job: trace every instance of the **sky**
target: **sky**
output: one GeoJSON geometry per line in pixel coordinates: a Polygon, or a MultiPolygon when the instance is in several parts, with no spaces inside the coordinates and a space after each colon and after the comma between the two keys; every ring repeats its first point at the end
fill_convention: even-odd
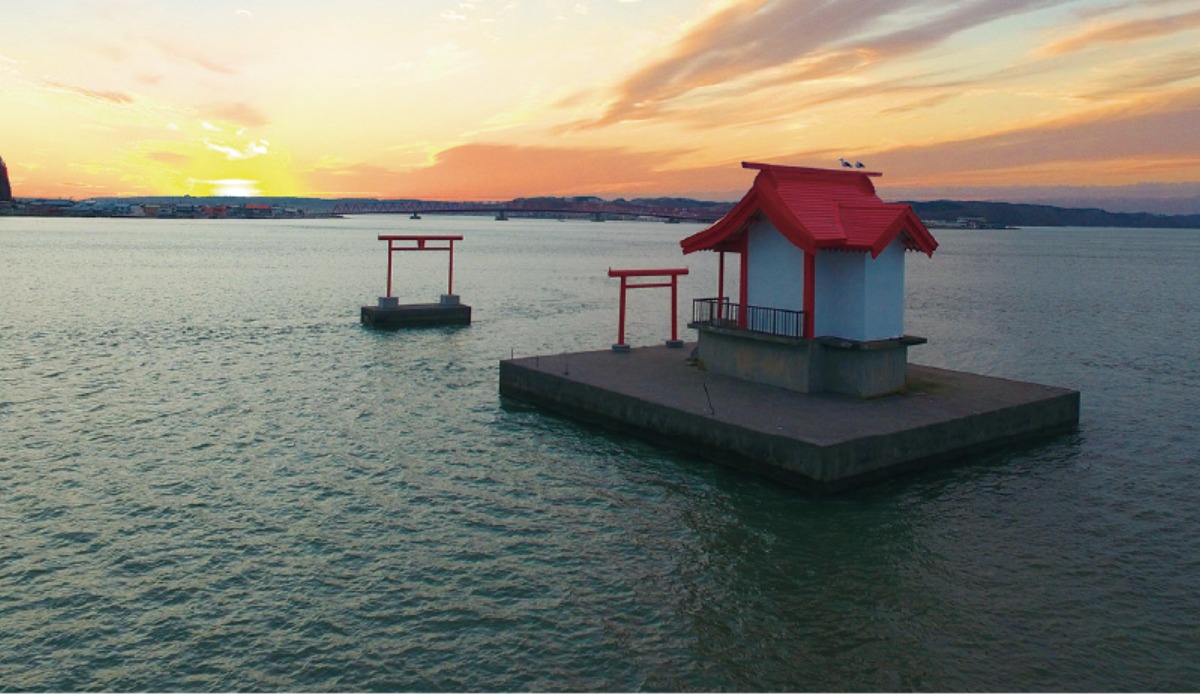
{"type": "Polygon", "coordinates": [[[18,197],[241,195],[499,200],[542,195],[621,197],[683,196],[719,200],[739,198],[754,177],[742,161],[836,168],[840,157],[883,173],[875,182],[884,198],[1110,199],[1200,207],[1200,2],[1187,0],[476,0],[0,0],[0,148],[18,197]]]}

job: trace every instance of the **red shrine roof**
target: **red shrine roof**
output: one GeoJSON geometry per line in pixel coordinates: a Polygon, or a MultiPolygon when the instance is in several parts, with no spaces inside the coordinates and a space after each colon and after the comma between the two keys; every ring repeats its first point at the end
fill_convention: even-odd
{"type": "Polygon", "coordinates": [[[809,252],[825,249],[834,249],[870,252],[876,258],[898,235],[907,250],[918,250],[930,256],[939,245],[908,204],[884,203],[876,194],[870,178],[881,173],[796,167],[743,162],[742,167],[759,170],[751,188],[730,212],[708,228],[681,241],[684,254],[702,250],[739,251],[747,229],[753,221],[765,216],[791,243],[809,252]]]}

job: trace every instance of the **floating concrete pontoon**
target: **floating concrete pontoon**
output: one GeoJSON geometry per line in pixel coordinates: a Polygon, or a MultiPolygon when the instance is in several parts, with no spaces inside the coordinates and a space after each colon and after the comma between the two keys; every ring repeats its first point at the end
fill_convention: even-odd
{"type": "Polygon", "coordinates": [[[440,325],[466,325],[471,323],[471,307],[460,302],[459,296],[453,293],[454,242],[463,239],[461,235],[379,235],[377,239],[388,241],[387,295],[379,298],[377,306],[362,306],[360,316],[362,323],[371,327],[384,328],[418,327],[440,325]],[[439,303],[399,304],[398,298],[392,295],[393,254],[405,251],[449,251],[448,289],[446,294],[441,295],[439,303]],[[396,246],[397,242],[404,242],[412,245],[396,246]],[[446,245],[438,245],[430,242],[442,242],[446,245]]]}
{"type": "MultiPolygon", "coordinates": [[[[749,192],[720,221],[680,242],[684,254],[712,250],[719,255],[717,296],[694,300],[691,326],[699,334],[690,360],[666,348],[629,349],[624,343],[624,275],[622,281],[620,342],[612,351],[536,357],[500,362],[500,393],[561,412],[668,441],[736,467],[756,471],[798,486],[834,490],[931,463],[953,460],[1009,443],[1075,428],[1080,413],[1077,391],[908,364],[908,348],[927,341],[903,332],[905,251],[932,255],[939,245],[909,205],[883,203],[870,180],[882,174],[748,163],[742,166],[759,171],[749,192]],[[725,255],[741,256],[736,299],[725,294],[725,255]]],[[[635,277],[669,271],[626,271],[635,277]]]]}
{"type": "Polygon", "coordinates": [[[372,327],[387,328],[418,327],[440,325],[469,325],[471,321],[471,307],[457,302],[459,297],[451,295],[442,295],[439,303],[409,304],[400,305],[395,297],[380,297],[380,304],[376,306],[361,306],[361,322],[372,327]]]}
{"type": "Polygon", "coordinates": [[[810,491],[835,491],[923,466],[956,461],[1006,445],[1070,431],[1078,425],[1079,393],[1071,390],[910,364],[903,393],[867,399],[836,393],[805,393],[705,371],[679,350],[655,346],[619,353],[608,350],[507,360],[500,362],[499,393],[569,416],[646,437],[738,469],[758,473],[810,491]]]}

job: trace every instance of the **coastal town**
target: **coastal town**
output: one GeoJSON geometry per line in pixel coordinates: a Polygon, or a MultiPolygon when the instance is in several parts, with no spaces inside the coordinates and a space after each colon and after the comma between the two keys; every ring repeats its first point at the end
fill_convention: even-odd
{"type": "Polygon", "coordinates": [[[300,207],[261,203],[214,203],[194,201],[185,198],[178,202],[149,202],[105,200],[17,199],[0,203],[0,215],[50,217],[81,217],[187,219],[268,219],[330,217],[330,214],[310,211],[300,207]]]}

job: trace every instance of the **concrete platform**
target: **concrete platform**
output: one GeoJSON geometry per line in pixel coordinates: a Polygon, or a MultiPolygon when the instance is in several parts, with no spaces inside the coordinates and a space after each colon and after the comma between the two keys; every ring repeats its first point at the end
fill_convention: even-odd
{"type": "Polygon", "coordinates": [[[610,350],[501,360],[499,386],[501,395],[535,404],[559,413],[636,434],[739,469],[762,474],[812,492],[835,491],[923,466],[956,461],[1002,446],[1071,431],[1079,424],[1079,392],[1066,389],[911,364],[905,393],[870,399],[834,394],[806,394],[707,372],[688,363],[689,350],[649,347],[618,353],[610,350]]]}
{"type": "Polygon", "coordinates": [[[361,307],[361,322],[372,327],[383,328],[392,328],[449,325],[468,325],[471,321],[471,307],[463,304],[449,305],[438,303],[400,305],[386,307],[366,305],[361,307]]]}

